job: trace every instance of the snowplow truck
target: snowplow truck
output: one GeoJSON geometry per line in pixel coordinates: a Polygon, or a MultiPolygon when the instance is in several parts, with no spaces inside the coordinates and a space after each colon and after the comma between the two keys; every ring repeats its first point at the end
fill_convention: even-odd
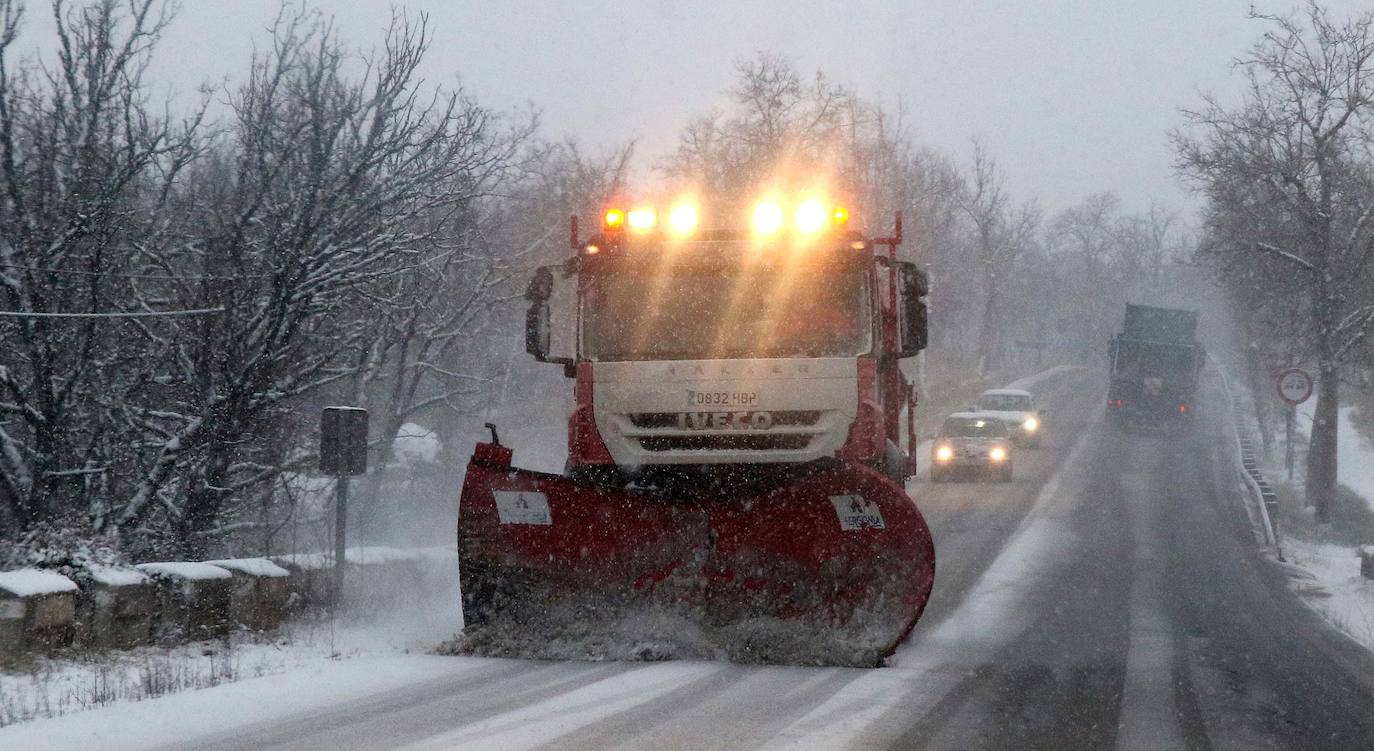
{"type": "Polygon", "coordinates": [[[1109,417],[1119,425],[1149,429],[1176,430],[1189,424],[1196,406],[1195,401],[1200,374],[1205,361],[1205,352],[1195,338],[1198,319],[1196,311],[1127,304],[1122,329],[1110,342],[1110,378],[1107,406],[1109,417]]]}
{"type": "Polygon", "coordinates": [[[662,222],[655,208],[607,209],[596,232],[583,240],[572,217],[570,260],[537,270],[527,290],[526,348],[536,361],[560,365],[573,383],[566,470],[558,475],[513,467],[513,448],[501,445],[493,426],[491,442],[477,444],[463,484],[458,529],[465,635],[539,634],[556,641],[564,628],[585,636],[644,616],[680,618],[714,656],[741,662],[877,666],[909,632],[924,608],[935,576],[931,532],[903,484],[915,471],[915,388],[901,367],[927,344],[926,275],[913,264],[896,259],[901,239],[901,214],[890,237],[871,237],[849,228],[847,210],[810,201],[795,206],[761,203],[743,229],[700,229],[695,206],[675,206],[662,222]],[[553,352],[554,298],[572,302],[559,314],[570,319],[567,350],[553,352]]]}

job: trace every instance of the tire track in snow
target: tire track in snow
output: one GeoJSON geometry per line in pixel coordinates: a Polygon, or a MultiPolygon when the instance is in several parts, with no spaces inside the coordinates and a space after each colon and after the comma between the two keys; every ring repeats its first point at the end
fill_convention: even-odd
{"type": "Polygon", "coordinates": [[[858,669],[793,667],[758,668],[738,666],[631,710],[606,723],[558,738],[547,749],[632,750],[653,748],[726,749],[754,748],[766,742],[783,728],[866,672],[858,669]]]}
{"type": "Polygon", "coordinates": [[[660,663],[645,667],[631,667],[607,678],[507,712],[463,724],[459,729],[430,737],[402,747],[410,751],[447,751],[451,749],[502,749],[508,751],[534,748],[586,727],[606,720],[727,669],[727,665],[710,663],[660,663]]]}
{"type": "MultiPolygon", "coordinates": [[[[1135,545],[1130,607],[1130,635],[1116,746],[1120,750],[1183,748],[1184,741],[1174,703],[1174,627],[1165,604],[1166,577],[1169,552],[1163,537],[1163,500],[1151,483],[1152,476],[1137,466],[1123,475],[1122,486],[1135,545]]],[[[1167,462],[1159,461],[1147,469],[1160,473],[1168,470],[1167,462]]]]}
{"type": "Polygon", "coordinates": [[[468,723],[549,698],[626,671],[627,667],[617,664],[513,662],[502,667],[501,661],[481,661],[493,670],[464,671],[450,678],[427,682],[323,711],[310,711],[288,719],[243,728],[233,733],[167,747],[213,751],[217,749],[268,748],[285,751],[325,748],[387,748],[423,739],[432,733],[425,730],[437,715],[468,723]]]}

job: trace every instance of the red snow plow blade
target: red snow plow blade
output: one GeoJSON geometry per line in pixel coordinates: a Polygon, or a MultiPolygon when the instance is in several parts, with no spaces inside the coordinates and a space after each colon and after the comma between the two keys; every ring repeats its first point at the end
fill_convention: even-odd
{"type": "Polygon", "coordinates": [[[601,487],[559,476],[512,468],[510,448],[480,443],[467,470],[460,506],[458,533],[466,651],[518,656],[606,658],[722,657],[741,662],[875,666],[891,653],[912,628],[927,603],[934,577],[934,552],[929,529],[913,501],[895,483],[869,468],[836,463],[814,465],[774,483],[754,484],[738,494],[717,491],[679,494],[601,487]]]}

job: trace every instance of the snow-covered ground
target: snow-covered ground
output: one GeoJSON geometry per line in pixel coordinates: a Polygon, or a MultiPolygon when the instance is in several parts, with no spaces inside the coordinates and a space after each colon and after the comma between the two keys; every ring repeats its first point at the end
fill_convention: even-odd
{"type": "Polygon", "coordinates": [[[1311,542],[1294,539],[1285,539],[1284,550],[1293,567],[1290,574],[1293,587],[1309,605],[1335,626],[1374,651],[1374,580],[1361,577],[1359,559],[1351,547],[1311,542]]]}
{"type": "Polygon", "coordinates": [[[1339,411],[1338,434],[1338,480],[1361,496],[1374,510],[1374,447],[1356,429],[1351,419],[1354,407],[1342,407],[1339,411]]]}
{"type": "MultiPolygon", "coordinates": [[[[1363,498],[1374,510],[1374,447],[1356,429],[1351,419],[1354,407],[1341,407],[1339,411],[1338,428],[1338,480],[1363,498]]],[[[1316,401],[1315,396],[1298,407],[1297,430],[1305,438],[1309,434],[1316,401]]],[[[1301,462],[1297,462],[1297,471],[1301,473],[1301,462]]]]}
{"type": "MultiPolygon", "coordinates": [[[[362,661],[372,663],[415,653],[428,653],[460,631],[461,614],[457,588],[456,554],[450,549],[403,550],[373,547],[349,549],[349,560],[376,562],[401,558],[419,565],[419,578],[399,588],[396,582],[381,578],[361,581],[350,610],[335,618],[321,614],[291,622],[267,635],[239,633],[220,639],[168,647],[152,647],[36,659],[18,672],[0,672],[0,728],[38,718],[49,718],[189,691],[193,692],[247,679],[301,673],[317,675],[332,663],[362,661]]],[[[10,745],[6,729],[0,729],[0,748],[25,748],[25,744],[10,745]]],[[[189,564],[227,576],[228,571],[205,564],[189,564]]],[[[369,672],[365,667],[358,672],[360,684],[369,672]]],[[[262,560],[258,568],[278,568],[262,560]]],[[[337,670],[346,682],[349,670],[337,670]]]]}
{"type": "MultiPolygon", "coordinates": [[[[146,647],[74,657],[35,660],[25,671],[0,673],[0,727],[38,718],[53,717],[237,682],[242,680],[302,671],[315,676],[331,663],[360,661],[371,663],[398,656],[431,651],[458,630],[457,605],[377,619],[342,618],[337,621],[327,618],[289,624],[270,636],[244,634],[172,647],[146,647]]],[[[4,731],[0,731],[0,748],[24,748],[23,743],[11,747],[4,731]]]]}
{"type": "MultiPolygon", "coordinates": [[[[274,674],[166,697],[157,701],[103,706],[76,716],[38,720],[0,729],[0,749],[86,748],[113,751],[120,749],[145,749],[182,740],[187,728],[183,723],[168,718],[194,717],[197,732],[224,732],[262,720],[384,693],[428,678],[452,675],[479,662],[475,659],[397,653],[356,655],[352,659],[330,660],[327,654],[288,649],[286,659],[269,658],[274,674]]],[[[253,650],[254,657],[266,656],[264,650],[253,650]]]]}
{"type": "MultiPolygon", "coordinates": [[[[1368,648],[1374,651],[1374,581],[1361,577],[1359,557],[1353,547],[1285,538],[1282,543],[1290,565],[1291,584],[1305,602],[1332,624],[1368,648]]],[[[1352,407],[1341,407],[1339,411],[1338,434],[1338,480],[1359,495],[1374,509],[1374,448],[1356,429],[1351,420],[1352,407]]],[[[1298,407],[1297,429],[1304,435],[1309,434],[1316,397],[1298,407]]],[[[1301,472],[1301,460],[1296,468],[1301,472]]]]}

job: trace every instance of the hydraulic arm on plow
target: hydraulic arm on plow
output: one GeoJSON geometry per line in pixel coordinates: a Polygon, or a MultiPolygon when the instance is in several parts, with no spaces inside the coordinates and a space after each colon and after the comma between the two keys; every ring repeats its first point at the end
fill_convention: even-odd
{"type": "Polygon", "coordinates": [[[511,449],[494,440],[477,445],[463,485],[458,526],[462,595],[467,635],[585,632],[649,612],[681,619],[718,653],[743,662],[878,665],[911,630],[926,604],[934,579],[934,553],[930,532],[903,483],[915,471],[914,388],[899,365],[926,347],[926,276],[895,253],[902,240],[900,213],[891,237],[871,238],[850,229],[846,210],[811,199],[790,207],[766,201],[755,208],[750,230],[700,230],[694,205],[676,206],[662,219],[653,208],[607,209],[599,232],[584,240],[572,220],[572,259],[538,271],[528,289],[527,350],[539,361],[561,364],[575,383],[566,472],[554,475],[514,468],[511,449]],[[565,358],[551,355],[551,293],[562,282],[575,292],[576,341],[565,358]]]}

